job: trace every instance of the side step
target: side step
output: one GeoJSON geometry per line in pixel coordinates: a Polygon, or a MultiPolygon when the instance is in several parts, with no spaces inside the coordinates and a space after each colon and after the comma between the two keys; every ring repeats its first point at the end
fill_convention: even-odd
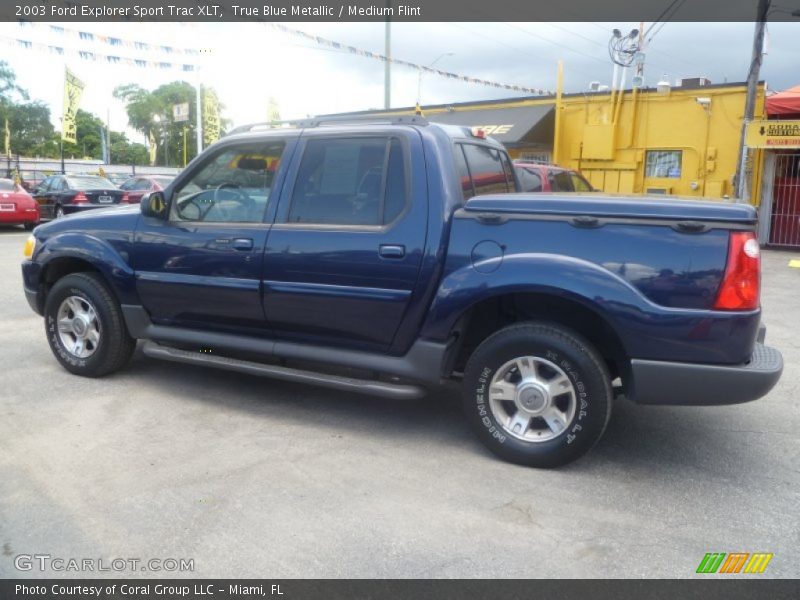
{"type": "Polygon", "coordinates": [[[254,375],[310,384],[363,394],[379,396],[396,399],[415,399],[425,395],[425,389],[414,385],[397,384],[332,375],[274,365],[265,364],[243,360],[182,350],[147,341],[142,348],[145,355],[152,358],[217,368],[254,375]]]}

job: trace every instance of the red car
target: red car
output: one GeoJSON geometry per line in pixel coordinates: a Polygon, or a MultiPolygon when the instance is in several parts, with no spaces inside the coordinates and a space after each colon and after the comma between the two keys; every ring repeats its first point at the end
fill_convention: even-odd
{"type": "Polygon", "coordinates": [[[10,179],[0,179],[0,225],[23,225],[28,230],[32,229],[40,222],[40,213],[38,205],[26,190],[10,179]]]}
{"type": "Polygon", "coordinates": [[[163,190],[175,178],[172,176],[152,175],[154,176],[147,176],[133,177],[125,181],[120,187],[121,190],[127,191],[128,197],[130,203],[139,203],[143,195],[150,192],[163,190]]]}
{"type": "Polygon", "coordinates": [[[519,161],[514,164],[521,191],[526,192],[588,192],[595,191],[591,185],[579,172],[555,165],[519,161]]]}

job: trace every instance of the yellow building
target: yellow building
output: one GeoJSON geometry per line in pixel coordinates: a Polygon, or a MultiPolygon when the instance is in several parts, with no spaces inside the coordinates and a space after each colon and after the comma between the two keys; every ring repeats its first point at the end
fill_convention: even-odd
{"type": "MultiPolygon", "coordinates": [[[[597,189],[609,192],[671,194],[692,197],[721,198],[734,195],[733,180],[736,170],[746,92],[745,83],[675,86],[667,89],[644,89],[564,94],[557,109],[555,96],[535,97],[423,107],[424,116],[431,121],[480,127],[507,146],[512,158],[550,162],[580,170],[597,189]]],[[[747,175],[755,192],[751,201],[757,204],[762,157],[760,151],[754,151],[747,175]]],[[[764,115],[764,86],[760,84],[756,104],[756,117],[764,115]]],[[[414,106],[390,111],[370,111],[362,114],[415,114],[414,106]]]]}
{"type": "MultiPolygon", "coordinates": [[[[717,198],[734,195],[732,183],[737,166],[746,90],[743,83],[672,88],[661,93],[652,89],[636,90],[613,94],[568,95],[562,98],[558,121],[559,144],[554,163],[579,169],[598,189],[611,192],[661,193],[700,197],[717,198]]],[[[757,97],[756,114],[763,115],[764,89],[762,84],[757,97]]],[[[761,157],[755,152],[756,163],[761,157]]]]}

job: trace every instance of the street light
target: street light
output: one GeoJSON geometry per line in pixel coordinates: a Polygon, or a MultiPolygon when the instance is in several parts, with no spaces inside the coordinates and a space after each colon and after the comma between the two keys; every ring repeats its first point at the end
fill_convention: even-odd
{"type": "MultiPolygon", "coordinates": [[[[417,104],[420,105],[421,103],[421,89],[422,77],[424,73],[423,69],[421,67],[418,72],[418,85],[417,104]]],[[[428,68],[432,68],[438,61],[445,57],[454,55],[454,52],[446,52],[437,57],[434,61],[427,65],[428,68]]]]}
{"type": "Polygon", "coordinates": [[[165,167],[169,167],[169,132],[167,118],[157,114],[152,117],[155,124],[161,129],[164,137],[164,153],[165,167]]]}

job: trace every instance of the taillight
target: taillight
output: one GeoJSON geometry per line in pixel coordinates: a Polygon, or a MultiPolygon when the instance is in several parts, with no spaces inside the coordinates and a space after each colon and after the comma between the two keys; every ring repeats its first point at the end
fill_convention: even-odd
{"type": "Polygon", "coordinates": [[[758,242],[753,232],[732,232],[730,236],[726,270],[713,308],[720,310],[750,310],[758,308],[760,299],[760,250],[758,242]]]}
{"type": "Polygon", "coordinates": [[[78,192],[71,202],[74,204],[82,204],[89,203],[89,201],[86,195],[82,192],[78,192]]]}
{"type": "Polygon", "coordinates": [[[130,202],[128,193],[123,193],[122,197],[121,198],[120,203],[128,203],[130,202]]]}

